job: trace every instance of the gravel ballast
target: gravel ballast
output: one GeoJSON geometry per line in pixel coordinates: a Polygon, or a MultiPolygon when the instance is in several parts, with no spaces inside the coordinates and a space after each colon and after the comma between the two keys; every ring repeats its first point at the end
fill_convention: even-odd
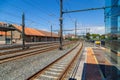
{"type": "Polygon", "coordinates": [[[32,56],[21,59],[16,60],[0,64],[0,80],[25,80],[32,75],[43,68],[50,63],[59,57],[63,55],[73,47],[68,46],[70,47],[63,48],[65,49],[61,51],[57,49],[56,50],[43,53],[42,53],[32,56]]]}

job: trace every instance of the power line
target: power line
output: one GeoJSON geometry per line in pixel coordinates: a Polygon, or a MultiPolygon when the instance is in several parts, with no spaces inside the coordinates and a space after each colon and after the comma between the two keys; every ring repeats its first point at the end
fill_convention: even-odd
{"type": "MultiPolygon", "coordinates": [[[[18,8],[23,11],[22,8],[15,6],[17,5],[11,4],[9,5],[13,6],[18,9],[18,8]]],[[[31,4],[33,6],[36,6],[34,5],[31,3],[30,4],[30,0],[29,2],[25,1],[31,8],[31,4]]],[[[48,22],[44,17],[43,19],[40,15],[40,19],[43,20],[47,21],[49,24],[49,20],[48,22]]],[[[52,17],[50,15],[45,12],[43,13],[46,13],[48,15],[50,16],[48,17],[52,17]]],[[[38,11],[39,11],[40,8],[37,7],[38,11]]],[[[35,9],[36,9],[36,8],[35,7],[35,9]]],[[[53,15],[52,16],[53,18],[53,15]]],[[[54,14],[54,16],[55,16],[55,15],[54,14]]]]}
{"type": "MultiPolygon", "coordinates": [[[[10,16],[21,19],[21,17],[15,14],[5,11],[2,10],[2,12],[10,16]]],[[[25,19],[28,21],[32,22],[33,23],[37,23],[34,21],[29,19],[25,19]]],[[[38,23],[41,24],[43,23],[38,23]]],[[[43,20],[42,18],[41,20],[43,20]]],[[[47,21],[46,23],[48,23],[47,21]]],[[[46,21],[46,20],[45,19],[45,21],[46,21]]],[[[45,27],[45,24],[44,25],[45,27]]]]}
{"type": "MultiPolygon", "coordinates": [[[[2,9],[2,12],[10,16],[21,19],[21,17],[15,14],[9,13],[11,12],[3,11],[2,9]]],[[[35,22],[29,19],[25,19],[32,22],[35,22]]]]}
{"type": "Polygon", "coordinates": [[[59,3],[60,4],[58,0],[56,0],[56,2],[58,5],[59,7],[59,3]]]}
{"type": "MultiPolygon", "coordinates": [[[[29,0],[29,2],[27,1],[23,1],[30,6],[32,5],[32,6],[36,7],[35,10],[37,7],[38,11],[42,11],[41,10],[46,14],[49,16],[50,14],[42,10],[42,8],[38,7],[37,6],[32,4],[32,2],[31,4],[29,0]]],[[[56,16],[51,16],[54,17],[56,16]]],[[[36,4],[38,4],[37,2],[36,4]]],[[[35,2],[35,1],[34,0],[34,2],[35,2]]],[[[47,9],[47,11],[48,11],[48,10],[47,9]]]]}
{"type": "MultiPolygon", "coordinates": [[[[30,1],[28,2],[28,1],[26,1],[27,3],[26,4],[30,6],[34,6],[34,7],[37,7],[35,9],[37,9],[38,11],[41,11],[41,8],[39,8],[36,5],[34,5],[32,3],[30,3],[30,1]],[[29,3],[30,3],[30,4],[29,3]]],[[[47,20],[47,19],[41,17],[41,16],[38,16],[37,19],[40,19],[40,22],[41,20],[43,21],[44,19],[45,23],[50,24],[52,23],[47,20]],[[39,18],[38,18],[39,17],[39,18]]],[[[8,4],[17,9],[17,10],[23,11],[23,9],[17,6],[15,4],[11,3],[8,4]]],[[[9,13],[5,12],[6,14],[11,15],[14,17],[17,18],[18,16],[16,14],[15,15],[11,13],[9,14],[9,13]]],[[[30,19],[26,19],[26,21],[31,21],[31,22],[36,23],[35,21],[33,21],[33,19],[31,20],[30,19]]],[[[52,15],[52,16],[45,12],[44,13],[47,14],[49,17],[55,17],[55,15],[52,15]]],[[[32,18],[34,17],[32,16],[32,18]]],[[[42,23],[39,23],[42,24],[42,23]]],[[[21,12],[22,13],[22,12],[21,12]]],[[[27,16],[27,15],[26,15],[27,16]]],[[[55,22],[55,21],[54,21],[55,22]]]]}
{"type": "Polygon", "coordinates": [[[23,12],[23,9],[12,3],[10,3],[7,2],[6,5],[7,3],[9,4],[10,4],[10,5],[18,10],[18,9],[23,12]]]}
{"type": "Polygon", "coordinates": [[[69,10],[71,10],[71,8],[69,4],[69,1],[67,1],[66,4],[69,10]]]}
{"type": "MultiPolygon", "coordinates": [[[[49,22],[47,19],[43,18],[42,18],[40,15],[39,18],[37,17],[39,19],[46,21],[47,25],[49,22]]],[[[30,7],[30,3],[33,7],[34,5],[33,6],[30,2],[29,5],[27,1],[27,3],[30,7]]],[[[49,17],[51,17],[50,14],[49,17]]],[[[46,14],[48,15],[47,12],[46,14]]],[[[35,7],[35,9],[36,9],[36,8],[35,7]]],[[[38,11],[39,11],[39,10],[38,9],[38,11]]],[[[38,15],[37,14],[37,16],[38,16],[38,15]]]]}
{"type": "MultiPolygon", "coordinates": [[[[10,16],[21,19],[21,17],[17,15],[10,13],[6,11],[4,11],[4,13],[10,16]]],[[[25,20],[33,23],[37,24],[39,24],[35,22],[35,21],[28,19],[25,20]]],[[[44,25],[45,27],[45,24],[39,23],[40,25],[44,25]]],[[[9,22],[10,22],[10,21],[9,20],[9,22]]],[[[11,22],[12,22],[12,21],[11,20],[11,22]]],[[[15,23],[15,22],[14,21],[14,23],[15,23]]]]}
{"type": "Polygon", "coordinates": [[[8,15],[11,15],[13,17],[21,17],[15,14],[13,14],[9,12],[2,10],[0,11],[2,11],[1,14],[2,12],[8,15]]]}
{"type": "Polygon", "coordinates": [[[3,22],[8,22],[6,23],[14,24],[21,25],[21,23],[19,23],[12,21],[7,20],[3,20],[3,22]]]}
{"type": "MultiPolygon", "coordinates": [[[[17,9],[19,8],[21,10],[23,11],[22,8],[19,7],[13,4],[10,4],[16,8],[17,7],[17,9]]],[[[44,20],[47,21],[47,20],[41,17],[40,17],[41,20],[44,20]],[[42,18],[42,19],[41,18],[42,18]]],[[[33,7],[34,5],[32,5],[33,7]]]]}

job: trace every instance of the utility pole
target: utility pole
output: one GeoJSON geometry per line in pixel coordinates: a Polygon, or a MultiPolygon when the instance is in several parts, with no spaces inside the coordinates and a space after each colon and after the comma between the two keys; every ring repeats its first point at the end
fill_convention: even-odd
{"type": "Polygon", "coordinates": [[[86,27],[86,34],[87,36],[88,29],[86,27]]]}
{"type": "Polygon", "coordinates": [[[51,26],[51,41],[52,39],[52,24],[51,26]]]}
{"type": "Polygon", "coordinates": [[[13,34],[12,30],[11,33],[11,43],[12,45],[13,34]]]}
{"type": "Polygon", "coordinates": [[[75,22],[75,39],[77,36],[77,19],[75,22]]]}
{"type": "Polygon", "coordinates": [[[90,33],[90,28],[86,28],[86,33],[90,33]]]}
{"type": "Polygon", "coordinates": [[[63,29],[62,31],[63,23],[63,10],[62,12],[63,8],[63,0],[60,0],[60,20],[59,18],[60,22],[60,44],[59,49],[62,50],[63,49],[62,45],[63,35],[63,29]]]}
{"type": "Polygon", "coordinates": [[[25,24],[25,16],[23,12],[22,17],[22,49],[25,49],[25,30],[24,32],[25,24]]]}

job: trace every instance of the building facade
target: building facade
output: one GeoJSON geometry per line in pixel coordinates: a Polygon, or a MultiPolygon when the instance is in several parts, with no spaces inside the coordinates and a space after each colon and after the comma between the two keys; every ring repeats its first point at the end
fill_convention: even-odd
{"type": "MultiPolygon", "coordinates": [[[[106,48],[107,46],[110,50],[111,48],[111,51],[117,53],[117,54],[112,56],[116,56],[116,55],[119,56],[120,54],[120,5],[119,7],[120,3],[120,0],[106,0],[106,6],[113,6],[110,8],[106,8],[105,11],[105,19],[106,33],[106,48]]],[[[115,58],[116,60],[116,57],[115,58]]]]}
{"type": "MultiPolygon", "coordinates": [[[[54,41],[58,41],[59,39],[59,38],[58,34],[49,32],[47,31],[40,30],[27,27],[25,27],[24,31],[25,29],[25,40],[26,44],[28,42],[39,42],[54,41]]],[[[17,25],[15,24],[11,24],[12,26],[11,27],[15,29],[15,30],[11,32],[12,31],[5,31],[7,32],[3,31],[0,31],[0,44],[4,43],[2,44],[5,44],[8,40],[10,44],[11,43],[22,43],[22,26],[17,25]]],[[[7,23],[6,23],[0,22],[0,26],[5,27],[2,25],[9,24],[7,23]]]]}
{"type": "MultiPolygon", "coordinates": [[[[108,40],[113,41],[118,41],[119,43],[120,37],[120,7],[117,7],[117,5],[120,5],[120,0],[106,0],[106,6],[114,6],[116,7],[106,8],[105,11],[105,20],[106,32],[106,36],[108,40]]],[[[120,49],[115,50],[117,49],[114,50],[119,51],[120,51],[120,49]]]]}
{"type": "MultiPolygon", "coordinates": [[[[107,48],[110,53],[110,54],[107,55],[110,56],[112,62],[114,62],[117,66],[120,66],[120,0],[105,0],[105,4],[106,6],[110,6],[110,8],[106,8],[105,11],[105,24],[106,28],[105,26],[106,34],[106,46],[107,48]]],[[[119,79],[116,78],[116,79],[113,80],[119,80],[120,78],[119,79]]],[[[120,73],[118,72],[117,74],[119,75],[120,73]]],[[[120,67],[117,67],[119,68],[120,68],[120,67]]],[[[119,69],[118,70],[119,72],[119,69]]]]}

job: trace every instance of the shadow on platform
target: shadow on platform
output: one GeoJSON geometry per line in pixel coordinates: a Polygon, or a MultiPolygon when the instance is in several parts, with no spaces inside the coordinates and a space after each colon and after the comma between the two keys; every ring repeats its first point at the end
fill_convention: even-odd
{"type": "Polygon", "coordinates": [[[82,76],[82,80],[120,80],[120,70],[114,66],[110,65],[104,65],[98,64],[100,65],[96,64],[92,64],[84,63],[84,66],[82,76]],[[102,73],[102,78],[101,76],[102,73]]]}

